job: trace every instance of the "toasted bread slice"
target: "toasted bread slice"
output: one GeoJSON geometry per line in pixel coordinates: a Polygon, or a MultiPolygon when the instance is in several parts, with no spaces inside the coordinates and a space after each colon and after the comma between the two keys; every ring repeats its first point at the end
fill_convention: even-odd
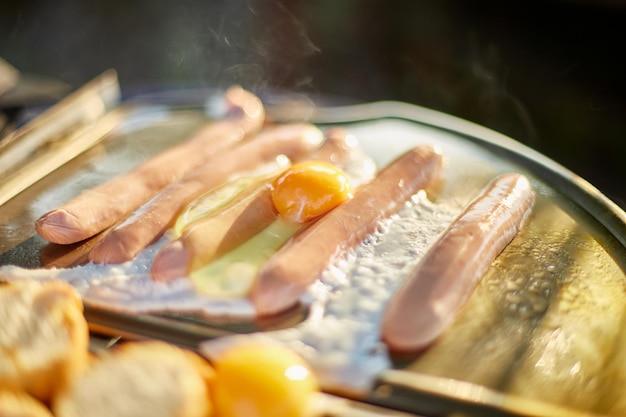
{"type": "Polygon", "coordinates": [[[86,368],[88,358],[89,331],[83,313],[83,306],[79,295],[68,283],[60,281],[39,282],[33,281],[18,281],[9,283],[0,283],[0,362],[0,388],[25,391],[43,402],[47,402],[72,379],[86,368]]]}
{"type": "Polygon", "coordinates": [[[213,408],[209,390],[209,383],[213,375],[213,370],[207,362],[195,353],[158,341],[128,342],[112,350],[103,352],[87,371],[73,381],[71,385],[53,401],[53,410],[56,417],[135,417],[139,416],[162,417],[205,417],[211,415],[213,408]]]}
{"type": "Polygon", "coordinates": [[[4,389],[0,389],[0,416],[5,417],[53,417],[51,411],[41,402],[23,391],[19,391],[4,389]]]}

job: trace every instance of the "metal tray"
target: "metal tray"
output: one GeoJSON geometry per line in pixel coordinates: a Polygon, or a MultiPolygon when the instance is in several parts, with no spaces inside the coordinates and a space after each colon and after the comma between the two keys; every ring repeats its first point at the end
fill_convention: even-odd
{"type": "MultiPolygon", "coordinates": [[[[405,103],[381,102],[342,107],[321,107],[299,95],[274,94],[263,96],[272,121],[310,121],[324,129],[339,125],[354,134],[380,167],[405,150],[419,144],[432,144],[441,148],[447,159],[444,183],[436,198],[444,204],[461,208],[493,175],[510,170],[528,175],[537,193],[537,202],[529,224],[490,269],[452,327],[434,346],[421,354],[408,357],[389,357],[389,366],[379,369],[358,369],[359,363],[353,365],[345,378],[327,391],[372,404],[423,415],[498,415],[523,416],[588,415],[608,412],[607,404],[618,401],[619,394],[608,385],[620,386],[618,376],[626,378],[621,351],[626,344],[622,337],[626,308],[626,214],[586,181],[542,155],[494,131],[451,116],[405,103]],[[562,353],[562,357],[542,357],[542,353],[562,353]],[[349,381],[362,373],[366,381],[349,381]]],[[[115,125],[93,146],[0,207],[0,265],[14,265],[31,268],[69,266],[81,260],[90,241],[66,247],[46,243],[34,233],[34,222],[42,213],[182,139],[208,118],[208,104],[217,91],[211,90],[163,91],[127,100],[114,111],[115,125]]],[[[307,309],[295,309],[272,319],[254,322],[228,319],[210,320],[184,315],[144,314],[133,315],[117,313],[86,305],[86,315],[92,330],[99,334],[129,338],[156,338],[194,349],[204,340],[235,334],[291,329],[307,319],[307,309]]]]}

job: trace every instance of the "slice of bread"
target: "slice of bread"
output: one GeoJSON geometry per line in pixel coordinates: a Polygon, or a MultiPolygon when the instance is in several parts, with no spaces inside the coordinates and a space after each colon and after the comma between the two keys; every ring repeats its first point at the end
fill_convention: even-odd
{"type": "Polygon", "coordinates": [[[42,401],[47,402],[74,377],[84,370],[87,364],[89,336],[87,323],[83,315],[83,306],[79,295],[68,283],[60,281],[41,282],[27,280],[0,284],[0,389],[23,390],[42,401]]]}
{"type": "Polygon", "coordinates": [[[23,391],[19,391],[4,389],[0,389],[0,416],[5,417],[53,417],[52,414],[46,406],[38,400],[23,391]]]}
{"type": "Polygon", "coordinates": [[[213,408],[208,385],[213,377],[213,370],[205,360],[195,353],[158,341],[146,341],[144,342],[128,342],[108,351],[103,352],[87,371],[74,380],[71,385],[54,400],[52,408],[56,417],[135,417],[139,416],[160,417],[205,417],[211,415],[213,408]]]}

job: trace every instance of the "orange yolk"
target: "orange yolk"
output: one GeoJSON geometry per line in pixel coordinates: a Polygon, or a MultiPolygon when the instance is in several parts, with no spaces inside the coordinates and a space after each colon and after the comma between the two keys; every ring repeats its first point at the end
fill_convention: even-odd
{"type": "Polygon", "coordinates": [[[352,190],[349,178],[345,173],[331,164],[313,161],[308,161],[293,165],[274,181],[272,196],[274,204],[279,214],[285,219],[292,222],[301,223],[309,221],[329,211],[348,199],[352,197],[352,190]]]}
{"type": "Polygon", "coordinates": [[[214,363],[215,371],[212,390],[216,416],[221,417],[238,417],[242,416],[263,417],[300,417],[306,415],[309,408],[309,403],[318,389],[317,382],[305,362],[296,354],[283,346],[263,343],[253,343],[231,347],[223,352],[214,363]]]}

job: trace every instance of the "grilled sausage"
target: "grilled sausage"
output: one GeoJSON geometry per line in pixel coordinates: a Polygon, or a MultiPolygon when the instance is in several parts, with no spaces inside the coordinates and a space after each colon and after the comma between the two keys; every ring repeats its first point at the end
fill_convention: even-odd
{"type": "Polygon", "coordinates": [[[275,159],[280,155],[284,155],[291,159],[299,157],[318,147],[322,140],[322,133],[314,126],[307,124],[292,124],[267,129],[249,141],[236,148],[218,154],[204,165],[196,168],[179,181],[168,186],[136,214],[111,231],[95,245],[88,258],[95,263],[121,263],[131,259],[161,236],[171,225],[177,214],[188,204],[203,194],[229,180],[275,159]]]}
{"type": "Polygon", "coordinates": [[[375,231],[379,221],[383,220],[399,210],[409,197],[439,178],[443,163],[442,155],[432,148],[424,146],[416,148],[404,154],[379,173],[375,179],[358,188],[353,199],[347,201],[321,218],[287,243],[271,257],[261,270],[251,292],[251,299],[259,315],[271,315],[295,305],[308,286],[312,284],[335,257],[343,256],[346,251],[363,241],[367,236],[375,231]]]}
{"type": "Polygon", "coordinates": [[[166,281],[181,277],[187,277],[189,273],[241,244],[271,224],[277,217],[277,213],[272,201],[271,182],[264,181],[250,190],[214,215],[195,223],[178,239],[168,244],[157,253],[151,269],[152,279],[159,281],[166,281]]]}
{"type": "MultiPolygon", "coordinates": [[[[152,279],[159,281],[165,281],[187,276],[192,271],[235,248],[270,225],[279,216],[272,201],[271,181],[264,181],[256,185],[215,214],[195,222],[177,239],[163,247],[156,255],[151,269],[152,279]]],[[[342,166],[349,161],[352,147],[349,136],[341,129],[332,129],[327,132],[324,144],[305,157],[305,159],[318,160],[342,166]]]]}
{"type": "Polygon", "coordinates": [[[51,242],[62,244],[71,244],[91,237],[114,225],[144,203],[167,185],[181,178],[195,167],[204,163],[216,153],[240,141],[247,135],[258,130],[265,120],[264,109],[259,99],[250,93],[238,87],[232,87],[227,91],[225,97],[230,107],[229,118],[209,123],[198,131],[188,140],[149,159],[128,172],[83,193],[61,206],[46,213],[36,221],[35,228],[42,237],[51,242]]]}
{"type": "Polygon", "coordinates": [[[341,167],[345,166],[350,160],[352,156],[352,152],[356,147],[356,139],[341,128],[332,128],[326,132],[325,136],[326,138],[324,144],[309,155],[307,155],[305,159],[310,160],[322,161],[341,167]]]}
{"type": "Polygon", "coordinates": [[[382,338],[392,351],[407,352],[418,351],[426,347],[438,337],[453,320],[456,313],[470,296],[479,280],[494,260],[511,241],[526,221],[534,203],[534,194],[528,180],[520,174],[505,174],[494,179],[445,231],[426,254],[392,298],[383,317],[382,326],[382,338]]]}

